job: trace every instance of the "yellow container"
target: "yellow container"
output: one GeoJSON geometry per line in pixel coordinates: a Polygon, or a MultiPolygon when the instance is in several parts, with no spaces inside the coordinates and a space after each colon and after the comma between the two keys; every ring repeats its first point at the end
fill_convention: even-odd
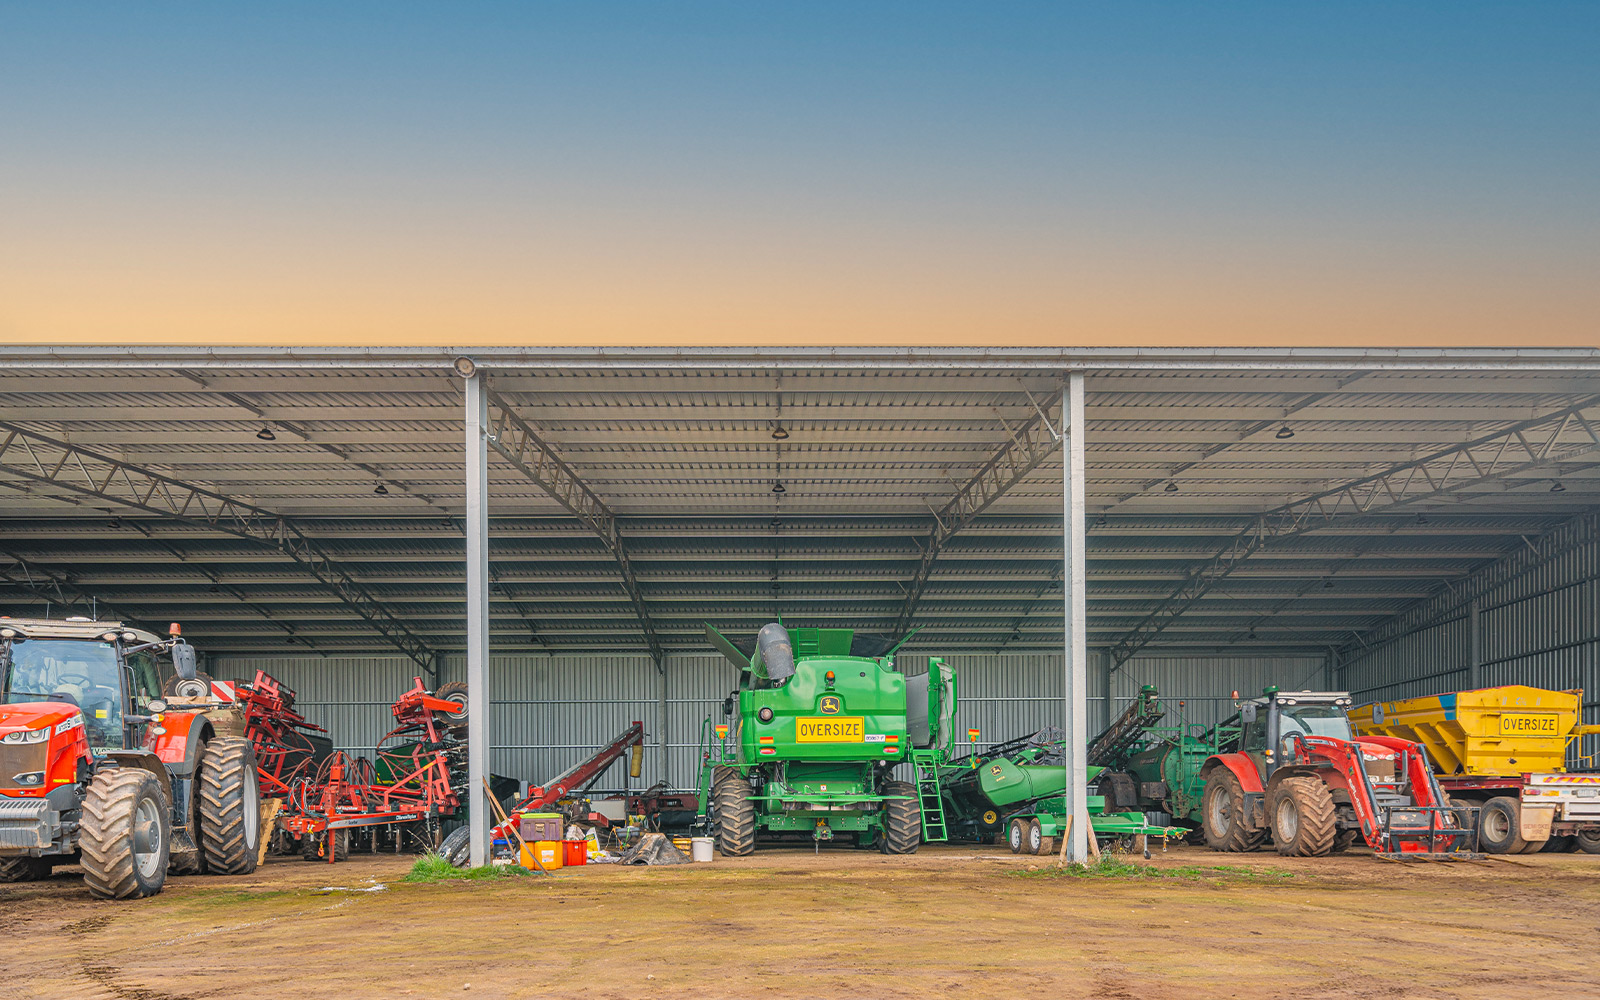
{"type": "Polygon", "coordinates": [[[1492,775],[1564,771],[1566,747],[1572,738],[1596,727],[1579,726],[1582,691],[1554,691],[1515,685],[1377,703],[1357,708],[1348,713],[1357,734],[1396,737],[1423,743],[1441,774],[1492,775]]]}
{"type": "Polygon", "coordinates": [[[548,871],[563,867],[563,844],[559,841],[538,841],[521,847],[521,863],[523,867],[530,869],[542,868],[548,871]]]}

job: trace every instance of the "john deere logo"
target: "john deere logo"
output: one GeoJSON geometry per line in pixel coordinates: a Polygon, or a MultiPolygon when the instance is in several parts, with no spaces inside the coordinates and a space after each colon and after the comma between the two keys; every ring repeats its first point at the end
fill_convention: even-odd
{"type": "Polygon", "coordinates": [[[830,715],[839,713],[841,709],[841,702],[839,697],[835,696],[826,696],[821,699],[819,710],[822,714],[826,714],[830,715]]]}

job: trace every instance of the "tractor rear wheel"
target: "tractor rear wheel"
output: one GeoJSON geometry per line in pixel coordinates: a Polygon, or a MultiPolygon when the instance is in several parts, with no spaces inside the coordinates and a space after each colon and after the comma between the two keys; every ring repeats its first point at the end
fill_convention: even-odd
{"type": "Polygon", "coordinates": [[[1246,822],[1245,798],[1241,783],[1236,775],[1225,767],[1219,767],[1207,778],[1202,801],[1203,826],[1207,843],[1213,850],[1234,853],[1255,851],[1265,838],[1267,830],[1251,828],[1246,822]]]}
{"type": "Polygon", "coordinates": [[[154,895],[162,889],[167,873],[171,838],[170,805],[155,775],[142,769],[129,767],[106,770],[95,775],[83,804],[80,825],[81,864],[85,873],[85,882],[92,896],[105,899],[139,898],[154,895]]]}
{"type": "Polygon", "coordinates": [[[724,856],[746,856],[752,854],[755,848],[756,830],[755,804],[748,798],[752,793],[751,783],[734,768],[716,767],[713,774],[712,797],[716,814],[719,848],[724,856]]]}
{"type": "Polygon", "coordinates": [[[196,786],[198,805],[198,839],[208,872],[214,874],[244,874],[254,871],[257,866],[260,831],[260,804],[259,781],[253,744],[249,740],[235,737],[217,737],[204,747],[199,765],[196,786]]]}
{"type": "Polygon", "coordinates": [[[1479,815],[1479,845],[1485,852],[1495,854],[1521,854],[1529,843],[1520,836],[1520,801],[1512,796],[1497,796],[1485,802],[1479,815]]]}
{"type": "Polygon", "coordinates": [[[1329,854],[1336,840],[1335,809],[1331,794],[1326,784],[1318,778],[1305,776],[1284,778],[1274,789],[1270,813],[1272,820],[1272,834],[1278,854],[1288,856],[1313,857],[1329,854]]]}
{"type": "Polygon", "coordinates": [[[900,797],[885,801],[883,805],[884,826],[882,844],[883,852],[889,854],[910,854],[916,851],[921,841],[921,814],[916,787],[908,782],[890,781],[882,784],[880,794],[900,797]]]}
{"type": "Polygon", "coordinates": [[[23,856],[10,858],[0,859],[0,883],[10,883],[42,880],[50,877],[52,865],[43,858],[23,856]]]}

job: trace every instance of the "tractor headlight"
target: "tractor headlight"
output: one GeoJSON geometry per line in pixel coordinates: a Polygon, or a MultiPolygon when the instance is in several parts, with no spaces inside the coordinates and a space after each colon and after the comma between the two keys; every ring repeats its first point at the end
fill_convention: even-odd
{"type": "Polygon", "coordinates": [[[47,728],[35,730],[20,730],[7,733],[0,737],[0,743],[9,744],[28,744],[42,742],[48,739],[51,730],[47,728]]]}
{"type": "Polygon", "coordinates": [[[17,774],[13,776],[13,780],[17,785],[27,787],[41,786],[44,782],[44,771],[35,771],[17,774]]]}

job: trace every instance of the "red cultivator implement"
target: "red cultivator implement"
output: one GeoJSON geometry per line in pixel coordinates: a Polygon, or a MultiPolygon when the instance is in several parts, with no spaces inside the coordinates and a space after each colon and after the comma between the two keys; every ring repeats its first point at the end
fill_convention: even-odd
{"type": "Polygon", "coordinates": [[[332,742],[325,736],[326,730],[309,722],[293,709],[296,693],[259,669],[252,684],[236,683],[232,685],[232,699],[245,716],[246,737],[254,743],[262,798],[277,798],[287,796],[291,786],[297,779],[314,772],[332,753],[332,742]]]}

